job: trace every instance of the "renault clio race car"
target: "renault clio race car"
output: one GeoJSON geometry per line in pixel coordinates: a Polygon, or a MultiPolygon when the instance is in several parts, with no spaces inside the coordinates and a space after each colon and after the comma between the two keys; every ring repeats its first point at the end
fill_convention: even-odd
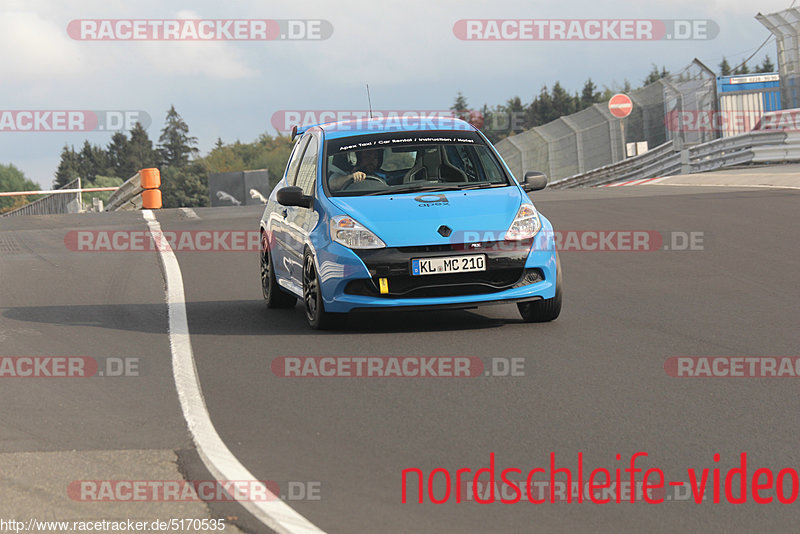
{"type": "Polygon", "coordinates": [[[525,192],[545,188],[548,179],[540,172],[527,172],[520,186],[489,141],[474,126],[455,118],[404,118],[391,123],[386,119],[371,119],[315,125],[293,130],[294,146],[283,177],[271,193],[261,220],[261,276],[263,296],[269,308],[290,308],[300,299],[309,325],[317,330],[340,327],[349,312],[384,310],[435,309],[466,309],[489,304],[516,303],[524,322],[545,322],[557,318],[561,310],[562,276],[551,223],[537,211],[525,192]]]}

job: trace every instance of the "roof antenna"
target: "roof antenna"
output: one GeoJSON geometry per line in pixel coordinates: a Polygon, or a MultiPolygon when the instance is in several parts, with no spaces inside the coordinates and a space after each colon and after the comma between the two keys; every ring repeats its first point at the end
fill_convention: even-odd
{"type": "Polygon", "coordinates": [[[369,86],[370,85],[366,84],[366,89],[368,98],[369,110],[369,114],[370,118],[373,118],[373,115],[371,101],[370,95],[369,86]]]}

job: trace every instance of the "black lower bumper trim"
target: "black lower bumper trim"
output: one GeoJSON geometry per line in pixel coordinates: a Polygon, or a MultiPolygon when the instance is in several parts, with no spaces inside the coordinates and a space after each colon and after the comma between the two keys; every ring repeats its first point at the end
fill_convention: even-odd
{"type": "Polygon", "coordinates": [[[492,305],[511,304],[542,300],[542,296],[534,296],[515,299],[510,299],[487,301],[483,301],[467,303],[447,304],[420,305],[381,307],[359,307],[351,309],[350,313],[380,312],[403,311],[426,311],[453,310],[474,309],[479,307],[492,305]]]}

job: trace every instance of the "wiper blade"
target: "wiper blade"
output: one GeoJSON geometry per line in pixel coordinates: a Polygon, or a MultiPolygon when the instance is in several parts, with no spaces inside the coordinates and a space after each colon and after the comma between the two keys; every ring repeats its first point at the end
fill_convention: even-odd
{"type": "Polygon", "coordinates": [[[451,185],[449,186],[416,186],[379,191],[368,193],[362,196],[390,195],[395,194],[400,194],[424,191],[429,192],[448,191],[461,189],[457,186],[451,185]]]}
{"type": "Polygon", "coordinates": [[[467,186],[459,187],[459,190],[463,190],[480,189],[487,188],[504,187],[510,185],[506,183],[497,184],[495,183],[484,183],[482,184],[476,184],[467,186]]]}

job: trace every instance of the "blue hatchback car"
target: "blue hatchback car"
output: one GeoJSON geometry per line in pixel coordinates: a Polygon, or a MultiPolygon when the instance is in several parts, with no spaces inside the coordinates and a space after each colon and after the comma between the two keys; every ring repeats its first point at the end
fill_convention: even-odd
{"type": "Polygon", "coordinates": [[[319,330],[340,327],[349,312],[387,310],[467,309],[489,304],[516,303],[524,322],[539,322],[555,320],[561,309],[562,276],[551,223],[536,210],[526,192],[545,188],[548,179],[540,172],[528,172],[520,185],[487,139],[473,126],[456,118],[405,118],[401,120],[371,119],[315,125],[293,130],[294,146],[284,176],[271,193],[261,220],[261,275],[263,295],[268,308],[290,308],[301,299],[309,325],[319,330]]]}

